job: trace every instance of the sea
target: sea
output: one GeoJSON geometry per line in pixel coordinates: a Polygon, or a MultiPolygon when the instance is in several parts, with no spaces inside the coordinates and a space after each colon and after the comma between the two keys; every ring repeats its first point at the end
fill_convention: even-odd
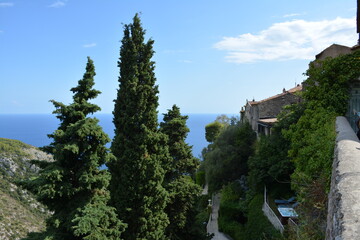
{"type": "MultiPolygon", "coordinates": [[[[40,147],[50,144],[52,139],[48,138],[47,135],[52,133],[59,127],[59,121],[55,115],[49,114],[0,114],[0,138],[16,139],[33,146],[40,147]]],[[[193,147],[193,155],[196,157],[201,158],[201,151],[208,144],[205,138],[205,126],[209,123],[214,121],[219,114],[187,114],[189,117],[187,121],[187,125],[190,130],[186,140],[187,143],[193,147]]],[[[105,132],[109,135],[110,139],[113,139],[114,135],[114,126],[112,122],[113,116],[112,114],[96,114],[93,116],[99,119],[99,123],[105,132]]],[[[159,114],[159,121],[162,121],[163,116],[159,114]]],[[[110,143],[106,146],[110,148],[110,143]]]]}

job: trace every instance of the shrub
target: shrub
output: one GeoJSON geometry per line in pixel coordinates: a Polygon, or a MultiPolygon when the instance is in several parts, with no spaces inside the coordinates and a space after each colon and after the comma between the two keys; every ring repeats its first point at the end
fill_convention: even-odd
{"type": "Polygon", "coordinates": [[[205,184],[205,172],[203,171],[198,171],[196,174],[196,183],[200,186],[204,186],[205,184]]]}

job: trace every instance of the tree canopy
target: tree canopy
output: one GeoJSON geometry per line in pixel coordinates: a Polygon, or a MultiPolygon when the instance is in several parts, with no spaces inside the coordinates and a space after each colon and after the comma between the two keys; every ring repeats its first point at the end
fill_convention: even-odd
{"type": "Polygon", "coordinates": [[[37,195],[38,199],[48,207],[53,213],[47,221],[47,229],[42,233],[34,233],[29,235],[29,239],[88,239],[119,239],[125,225],[119,220],[115,209],[107,204],[110,198],[108,187],[110,179],[110,175],[107,170],[100,170],[101,166],[113,158],[105,146],[110,140],[99,125],[97,119],[87,116],[101,109],[88,101],[94,99],[100,92],[93,89],[95,72],[93,62],[89,57],[85,74],[76,87],[72,88],[74,102],[68,105],[52,100],[56,109],[54,113],[60,121],[60,126],[54,133],[49,135],[54,141],[45,149],[54,156],[54,162],[47,162],[35,161],[41,168],[39,176],[23,183],[25,187],[37,195]]]}
{"type": "MultiPolygon", "coordinates": [[[[169,202],[165,209],[170,221],[170,223],[166,230],[167,235],[169,239],[194,239],[195,236],[192,236],[191,231],[191,226],[187,223],[196,221],[190,217],[195,208],[195,203],[200,192],[200,187],[194,182],[192,178],[199,165],[199,160],[192,155],[192,147],[185,142],[189,130],[186,124],[187,116],[182,116],[178,107],[175,104],[164,116],[164,122],[160,123],[160,131],[168,136],[168,143],[171,160],[165,179],[165,187],[169,193],[169,202]]],[[[200,239],[198,235],[196,239],[200,239]]]]}
{"type": "Polygon", "coordinates": [[[116,208],[118,213],[128,225],[124,235],[124,239],[164,239],[165,229],[168,224],[168,218],[164,210],[168,199],[168,194],[163,185],[165,170],[170,161],[167,146],[167,137],[158,130],[157,112],[158,102],[158,88],[154,72],[155,64],[151,59],[154,52],[152,48],[154,41],[150,39],[144,43],[145,31],[142,27],[138,14],[136,14],[132,23],[124,25],[124,32],[118,65],[120,69],[119,88],[115,102],[114,115],[115,135],[111,147],[112,151],[116,158],[111,161],[108,165],[112,178],[110,187],[112,199],[112,203],[116,208]]]}

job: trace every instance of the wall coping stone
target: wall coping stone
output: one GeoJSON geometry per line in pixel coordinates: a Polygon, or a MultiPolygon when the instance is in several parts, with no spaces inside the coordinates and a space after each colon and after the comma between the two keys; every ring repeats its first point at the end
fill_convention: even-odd
{"type": "Polygon", "coordinates": [[[345,117],[336,117],[336,130],[337,134],[333,165],[332,173],[331,186],[329,194],[327,223],[326,240],[349,240],[360,239],[360,143],[358,138],[345,117]]]}

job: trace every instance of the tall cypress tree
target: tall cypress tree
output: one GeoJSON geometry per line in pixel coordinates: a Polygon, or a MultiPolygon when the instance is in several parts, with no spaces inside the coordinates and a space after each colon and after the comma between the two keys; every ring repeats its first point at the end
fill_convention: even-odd
{"type": "Polygon", "coordinates": [[[164,166],[169,160],[166,144],[166,136],[158,131],[157,111],[158,103],[158,87],[155,83],[156,79],[154,73],[155,64],[151,59],[154,52],[152,48],[154,41],[150,40],[144,42],[145,31],[143,29],[138,15],[136,14],[132,23],[124,26],[124,32],[118,65],[120,69],[119,81],[120,85],[113,113],[114,115],[115,134],[111,148],[116,158],[108,164],[112,177],[110,188],[112,196],[112,203],[117,209],[119,214],[128,225],[124,235],[126,240],[137,239],[151,240],[156,239],[164,239],[164,230],[168,223],[168,219],[164,209],[166,205],[168,194],[162,186],[165,172],[164,166]]]}
{"type": "Polygon", "coordinates": [[[196,201],[201,189],[191,178],[194,174],[199,165],[199,160],[192,155],[192,147],[185,142],[189,130],[186,124],[188,116],[182,116],[178,107],[175,104],[164,116],[164,122],[160,123],[160,130],[169,137],[168,143],[171,159],[165,181],[165,186],[169,193],[169,202],[166,208],[170,223],[166,230],[166,233],[169,239],[199,239],[200,236],[196,236],[191,230],[194,219],[192,219],[196,201]]]}
{"type": "Polygon", "coordinates": [[[54,141],[44,149],[54,156],[54,162],[34,162],[41,167],[39,176],[35,179],[22,183],[25,187],[36,194],[39,200],[45,204],[53,213],[47,221],[47,227],[45,232],[38,234],[30,234],[28,239],[68,239],[86,239],[90,240],[97,239],[119,239],[125,225],[117,218],[116,209],[107,205],[111,195],[107,189],[111,177],[107,170],[100,170],[101,166],[114,157],[105,146],[110,140],[99,125],[96,118],[86,117],[101,109],[88,101],[94,99],[100,92],[93,89],[95,72],[93,62],[89,57],[85,74],[76,87],[72,88],[74,102],[68,105],[52,100],[56,109],[54,113],[60,121],[60,126],[54,133],[49,135],[54,141]]]}

